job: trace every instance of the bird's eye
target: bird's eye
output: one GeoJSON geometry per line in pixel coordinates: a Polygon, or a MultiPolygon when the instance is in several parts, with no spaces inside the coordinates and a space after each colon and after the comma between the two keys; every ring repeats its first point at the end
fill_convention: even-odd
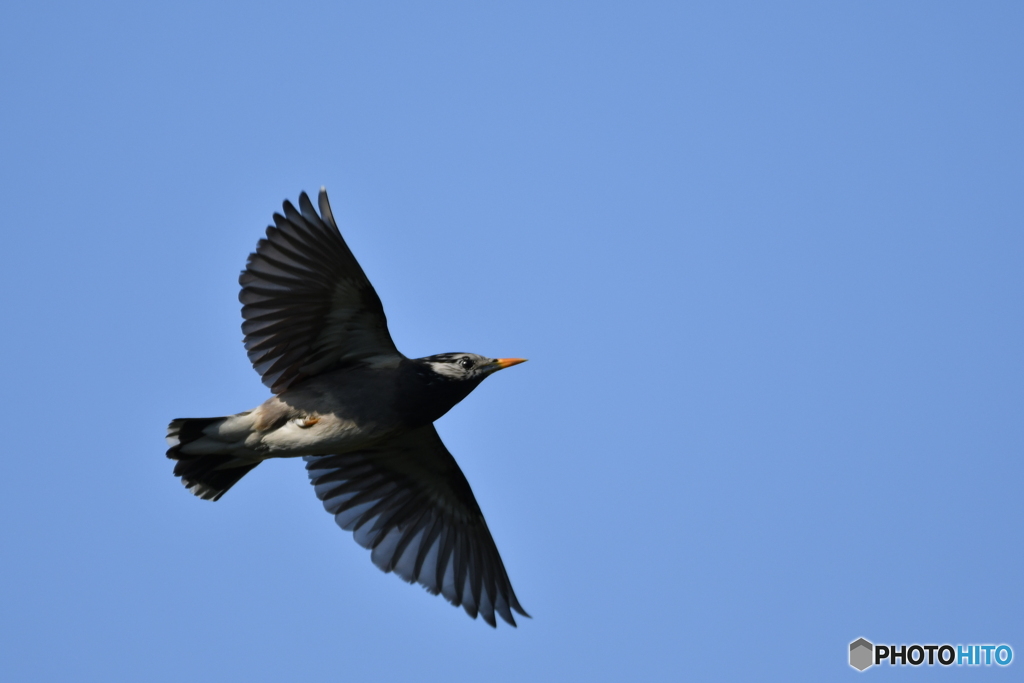
{"type": "Polygon", "coordinates": [[[468,370],[474,366],[474,361],[468,358],[464,358],[459,361],[459,366],[465,370],[468,370]]]}

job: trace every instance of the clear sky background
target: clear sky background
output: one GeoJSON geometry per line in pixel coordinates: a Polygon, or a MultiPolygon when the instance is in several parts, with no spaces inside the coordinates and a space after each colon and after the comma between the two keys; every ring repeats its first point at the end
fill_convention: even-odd
{"type": "Polygon", "coordinates": [[[878,643],[1010,643],[1017,653],[1011,669],[941,671],[949,680],[1011,680],[1024,668],[1024,462],[1024,7],[1019,3],[361,3],[177,3],[8,3],[0,30],[0,141],[3,491],[0,506],[0,674],[8,681],[491,681],[856,680],[857,675],[903,681],[911,672],[879,668],[860,675],[846,664],[848,643],[861,636],[878,643]],[[265,463],[216,504],[193,498],[172,475],[163,436],[169,419],[249,410],[268,396],[241,347],[237,275],[280,202],[326,185],[343,233],[380,294],[398,347],[410,357],[456,350],[531,360],[488,381],[437,425],[475,490],[529,619],[495,631],[424,591],[381,573],[321,507],[298,460],[265,463]]]}

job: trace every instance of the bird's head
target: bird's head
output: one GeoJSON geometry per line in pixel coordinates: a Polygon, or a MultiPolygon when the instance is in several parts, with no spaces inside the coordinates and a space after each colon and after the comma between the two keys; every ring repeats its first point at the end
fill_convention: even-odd
{"type": "Polygon", "coordinates": [[[469,382],[477,384],[489,375],[499,370],[524,362],[526,359],[506,358],[500,359],[490,358],[470,353],[444,353],[419,359],[430,371],[444,379],[457,382],[469,382]]]}
{"type": "Polygon", "coordinates": [[[427,424],[438,419],[475,389],[486,377],[501,369],[524,362],[526,359],[495,359],[469,353],[445,353],[408,361],[411,372],[402,373],[406,383],[400,393],[404,402],[402,411],[411,425],[427,424]]]}

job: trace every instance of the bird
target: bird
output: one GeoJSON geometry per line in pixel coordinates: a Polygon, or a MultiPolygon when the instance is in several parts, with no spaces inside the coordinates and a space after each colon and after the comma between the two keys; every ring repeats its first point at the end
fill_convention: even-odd
{"type": "Polygon", "coordinates": [[[316,494],[337,524],[368,550],[375,565],[425,589],[496,628],[495,614],[515,628],[514,612],[529,618],[517,599],[496,546],[469,483],[433,425],[491,374],[526,361],[519,358],[492,358],[470,353],[444,353],[411,360],[399,352],[392,340],[381,301],[341,235],[324,188],[318,194],[319,214],[304,191],[296,206],[286,199],[240,275],[244,344],[249,360],[273,395],[255,409],[223,417],[174,419],[167,428],[167,457],[175,461],[173,473],[197,497],[214,502],[265,459],[302,457],[316,494]]]}

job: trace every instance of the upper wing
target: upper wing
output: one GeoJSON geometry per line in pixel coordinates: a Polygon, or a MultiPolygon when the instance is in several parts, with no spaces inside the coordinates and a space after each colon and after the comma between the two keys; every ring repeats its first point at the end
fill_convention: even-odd
{"type": "Polygon", "coordinates": [[[371,560],[385,572],[393,571],[407,582],[417,581],[433,594],[442,593],[455,607],[460,605],[475,619],[478,612],[490,626],[495,626],[495,611],[512,626],[516,625],[510,608],[528,617],[517,601],[497,549],[465,477],[431,424],[364,450],[339,455],[305,456],[306,466],[317,495],[342,529],[353,531],[359,545],[372,549],[371,560]]]}
{"type": "Polygon", "coordinates": [[[300,213],[288,200],[283,203],[284,216],[274,213],[275,226],[268,227],[266,238],[260,240],[240,277],[244,341],[250,360],[266,385],[275,393],[280,393],[299,380],[319,373],[339,364],[385,357],[401,357],[390,336],[385,315],[379,298],[340,234],[331,211],[325,189],[319,195],[320,216],[304,191],[299,198],[300,213]]]}

